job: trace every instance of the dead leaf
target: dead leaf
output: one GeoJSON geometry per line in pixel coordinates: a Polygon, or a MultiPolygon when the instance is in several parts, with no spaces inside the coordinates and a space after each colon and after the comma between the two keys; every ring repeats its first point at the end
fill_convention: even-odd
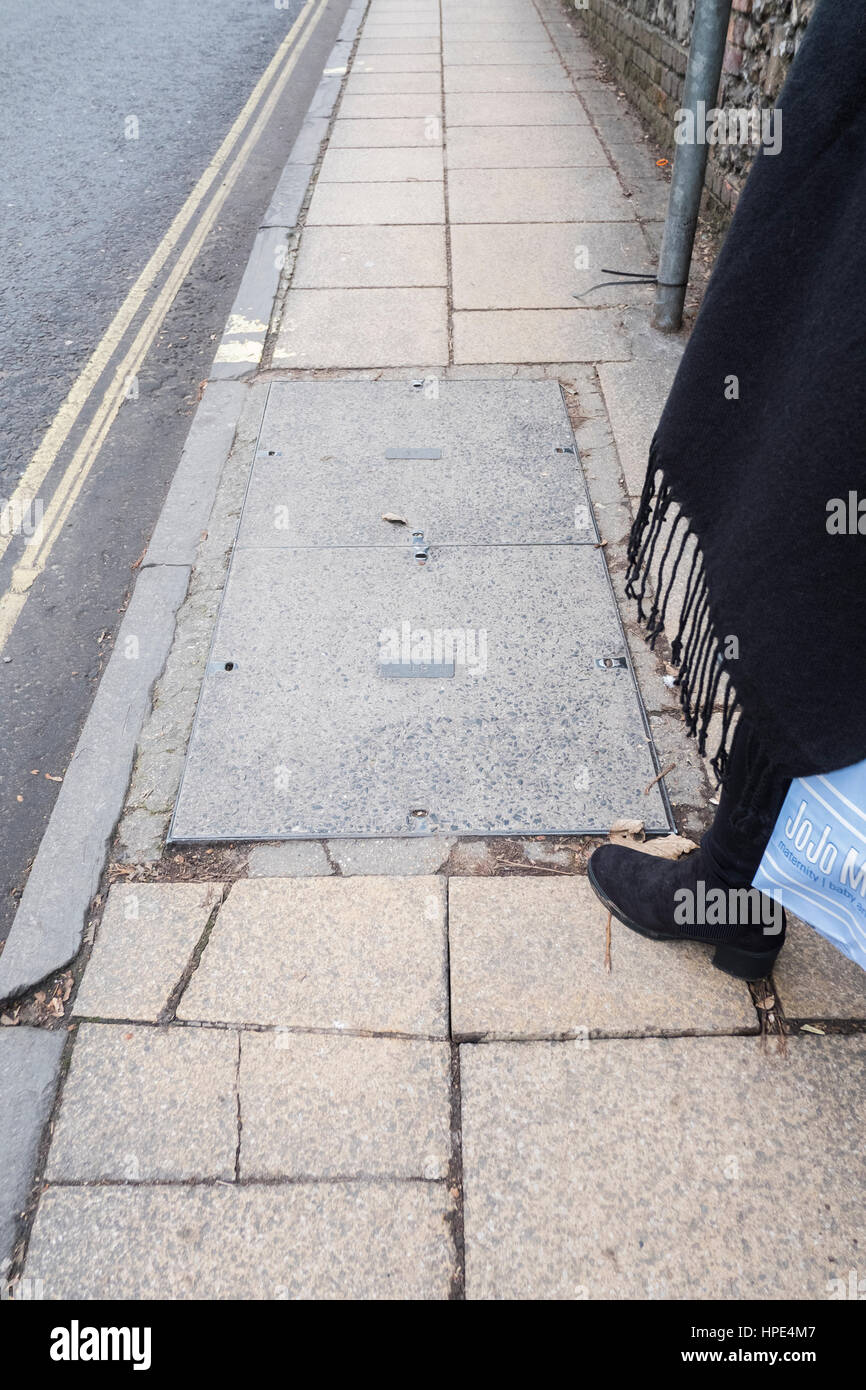
{"type": "Polygon", "coordinates": [[[667,859],[675,860],[693,852],[699,848],[698,844],[689,838],[673,834],[650,839],[640,845],[641,852],[667,859]]]}
{"type": "Polygon", "coordinates": [[[0,1015],[0,1026],[16,1026],[18,1021],[6,1013],[2,1015],[0,1015]]]}
{"type": "Polygon", "coordinates": [[[775,997],[771,995],[760,1001],[758,1006],[762,1009],[767,1010],[772,1010],[775,1006],[775,997]]]}
{"type": "Polygon", "coordinates": [[[410,523],[403,517],[394,513],[384,513],[382,516],[382,520],[394,524],[404,525],[406,526],[410,523]]]}
{"type": "Polygon", "coordinates": [[[63,778],[59,776],[46,773],[45,778],[54,782],[62,782],[63,778]]]}
{"type": "Polygon", "coordinates": [[[825,1030],[819,1027],[808,1024],[803,1024],[801,1027],[801,1031],[822,1036],[826,1035],[825,1030]]]}
{"type": "Polygon", "coordinates": [[[622,818],[612,823],[610,831],[610,837],[624,837],[644,839],[644,824],[642,820],[622,818]]]}

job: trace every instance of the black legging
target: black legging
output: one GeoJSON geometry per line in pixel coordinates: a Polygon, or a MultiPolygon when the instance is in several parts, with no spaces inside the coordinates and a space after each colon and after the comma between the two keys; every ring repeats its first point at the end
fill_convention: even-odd
{"type": "Polygon", "coordinates": [[[790,784],[787,778],[774,777],[768,782],[760,805],[753,808],[758,814],[759,827],[747,834],[732,825],[732,814],[739,805],[747,780],[749,749],[749,727],[742,717],[732,739],[725,782],[721,792],[719,806],[712,825],[702,839],[703,852],[723,881],[731,887],[750,886],[790,784]]]}

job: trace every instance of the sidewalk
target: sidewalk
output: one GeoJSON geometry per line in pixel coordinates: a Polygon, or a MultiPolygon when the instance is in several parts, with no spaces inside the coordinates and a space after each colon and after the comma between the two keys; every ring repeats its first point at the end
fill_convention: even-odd
{"type": "MultiPolygon", "coordinates": [[[[324,80],[340,88],[333,119],[312,113],[262,227],[253,283],[271,285],[272,313],[234,313],[179,471],[174,513],[161,519],[143,574],[187,564],[193,575],[138,744],[131,783],[64,1010],[55,1031],[6,1027],[0,1043],[41,1037],[40,1090],[22,1124],[14,1202],[23,1209],[41,1125],[59,1087],[11,1273],[45,1298],[821,1298],[862,1259],[866,986],[862,972],[797,923],[774,978],[751,988],[712,969],[702,948],[652,944],[613,922],[607,969],[605,919],[583,873],[595,840],[580,837],[328,839],[165,847],[269,384],[285,380],[560,381],[656,749],[681,835],[697,838],[712,812],[706,769],[684,732],[662,659],[647,652],[622,593],[624,548],[652,434],[684,345],[649,329],[650,286],[593,288],[609,268],[652,273],[668,191],[652,150],[613,89],[596,78],[592,53],[557,0],[371,0],[356,40],[349,22],[324,80]],[[193,556],[171,528],[181,497],[202,537],[193,556]],[[194,521],[208,477],[217,491],[209,519],[194,521]]],[[[6,1007],[10,1022],[35,1022],[28,1005],[6,1007]]]]}

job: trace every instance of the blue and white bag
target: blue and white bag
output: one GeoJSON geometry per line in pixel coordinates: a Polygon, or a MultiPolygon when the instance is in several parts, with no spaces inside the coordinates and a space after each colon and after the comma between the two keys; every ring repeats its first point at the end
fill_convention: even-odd
{"type": "Polygon", "coordinates": [[[755,886],[814,927],[846,955],[866,970],[866,760],[833,773],[793,780],[753,882],[755,886]]]}

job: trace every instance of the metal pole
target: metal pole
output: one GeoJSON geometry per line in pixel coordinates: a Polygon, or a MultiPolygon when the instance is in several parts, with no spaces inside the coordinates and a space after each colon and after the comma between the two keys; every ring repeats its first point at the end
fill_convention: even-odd
{"type": "Polygon", "coordinates": [[[705,121],[707,111],[714,107],[718,92],[732,0],[697,0],[682,101],[682,110],[692,112],[691,125],[686,127],[686,134],[691,136],[678,145],[675,154],[671,189],[659,261],[657,290],[652,322],[654,327],[666,332],[676,332],[680,327],[708,154],[705,121]]]}

